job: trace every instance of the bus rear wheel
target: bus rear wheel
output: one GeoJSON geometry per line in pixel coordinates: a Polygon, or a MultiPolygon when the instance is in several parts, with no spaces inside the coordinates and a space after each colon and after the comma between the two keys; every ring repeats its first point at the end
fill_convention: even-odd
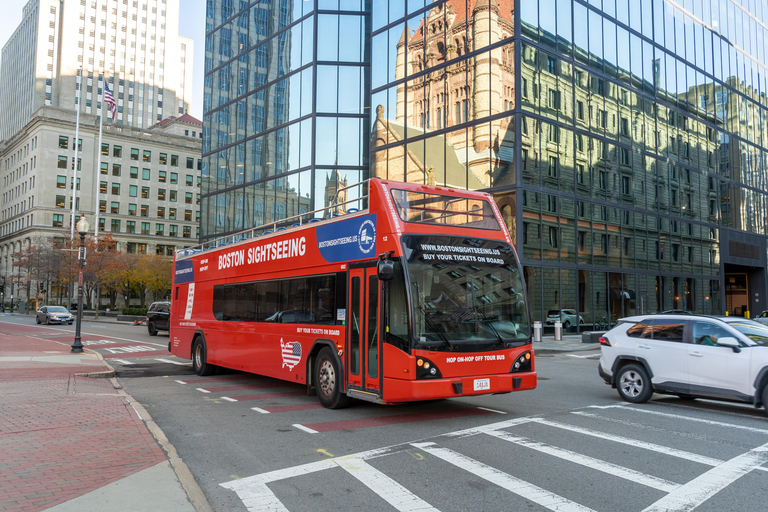
{"type": "Polygon", "coordinates": [[[325,407],[331,409],[343,408],[349,405],[351,399],[341,391],[341,375],[339,366],[330,348],[325,347],[320,351],[315,362],[314,381],[315,387],[319,401],[325,407]]]}
{"type": "Polygon", "coordinates": [[[208,376],[213,374],[216,370],[216,366],[211,364],[207,363],[207,348],[205,342],[201,337],[197,337],[193,343],[192,354],[193,371],[200,376],[208,376]]]}

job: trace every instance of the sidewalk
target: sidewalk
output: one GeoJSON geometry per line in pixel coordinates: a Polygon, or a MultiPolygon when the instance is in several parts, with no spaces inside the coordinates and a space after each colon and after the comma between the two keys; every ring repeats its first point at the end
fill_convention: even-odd
{"type": "Polygon", "coordinates": [[[185,464],[178,457],[174,449],[140,404],[122,390],[114,375],[114,370],[96,354],[87,350],[81,354],[72,354],[69,339],[58,342],[25,336],[29,327],[3,323],[0,339],[0,454],[0,509],[6,512],[52,510],[59,512],[131,511],[208,512],[211,508],[185,464]]]}

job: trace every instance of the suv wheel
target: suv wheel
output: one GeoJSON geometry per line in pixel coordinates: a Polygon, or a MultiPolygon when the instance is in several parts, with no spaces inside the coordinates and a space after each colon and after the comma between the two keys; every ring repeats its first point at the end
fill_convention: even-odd
{"type": "Polygon", "coordinates": [[[762,396],[763,405],[766,410],[767,414],[768,412],[768,384],[766,384],[763,389],[762,396]]]}
{"type": "Polygon", "coordinates": [[[153,322],[149,322],[147,325],[148,329],[148,332],[150,336],[156,336],[158,333],[157,329],[155,327],[153,322]]]}
{"type": "Polygon", "coordinates": [[[634,364],[629,364],[620,369],[616,377],[616,387],[619,394],[623,400],[633,403],[643,403],[648,401],[653,393],[651,382],[646,371],[642,366],[634,364]]]}

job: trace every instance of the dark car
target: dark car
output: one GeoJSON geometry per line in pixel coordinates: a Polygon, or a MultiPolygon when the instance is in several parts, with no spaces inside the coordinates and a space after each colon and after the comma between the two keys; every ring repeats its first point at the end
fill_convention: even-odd
{"type": "Polygon", "coordinates": [[[36,323],[39,324],[43,323],[48,324],[61,324],[66,323],[70,325],[74,322],[75,318],[64,306],[43,306],[37,311],[36,318],[36,323]]]}
{"type": "Polygon", "coordinates": [[[170,302],[153,302],[150,306],[147,312],[146,320],[148,331],[150,336],[156,336],[159,330],[169,330],[170,312],[170,302]]]}

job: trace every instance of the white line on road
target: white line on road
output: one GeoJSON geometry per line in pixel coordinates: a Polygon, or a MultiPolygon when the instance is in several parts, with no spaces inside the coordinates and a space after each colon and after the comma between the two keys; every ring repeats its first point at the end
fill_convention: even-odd
{"type": "Polygon", "coordinates": [[[680,486],[676,483],[649,475],[588,456],[565,449],[545,444],[522,437],[515,436],[507,432],[500,431],[490,432],[486,434],[522,446],[577,464],[640,484],[666,492],[670,492],[680,486]]]}
{"type": "Polygon", "coordinates": [[[186,385],[187,383],[187,382],[179,380],[175,380],[175,382],[180,383],[178,384],[186,385]]]}
{"type": "Polygon", "coordinates": [[[232,402],[237,402],[238,400],[229,397],[223,396],[221,399],[232,402]]]}
{"type": "Polygon", "coordinates": [[[566,354],[570,357],[578,358],[591,359],[596,359],[600,358],[600,354],[586,355],[582,355],[566,354]]]}
{"type": "Polygon", "coordinates": [[[199,391],[205,393],[209,393],[211,392],[203,388],[195,388],[199,391]]]}
{"type": "Polygon", "coordinates": [[[484,410],[495,413],[502,414],[506,415],[507,413],[506,412],[492,409],[483,407],[476,407],[479,409],[484,410]]]}
{"type": "Polygon", "coordinates": [[[532,418],[532,421],[553,427],[578,433],[635,447],[703,464],[711,466],[716,466],[723,462],[721,460],[676,449],[669,447],[641,441],[634,439],[609,434],[603,431],[597,431],[569,425],[540,418],[532,418]]]}
{"type": "Polygon", "coordinates": [[[630,411],[675,419],[683,419],[689,421],[707,424],[708,425],[725,427],[729,429],[737,429],[764,434],[768,434],[768,430],[740,425],[728,423],[685,416],[682,416],[678,414],[672,414],[655,411],[642,408],[627,406],[619,406],[620,409],[630,411]]]}
{"type": "Polygon", "coordinates": [[[132,362],[120,359],[111,359],[111,361],[119,362],[120,363],[124,365],[133,365],[134,363],[132,362]]]}
{"type": "Polygon", "coordinates": [[[744,475],[768,462],[768,443],[727,461],[709,470],[703,474],[685,484],[645,509],[644,512],[685,512],[693,510],[723,489],[744,475]]]}
{"type": "Polygon", "coordinates": [[[431,511],[440,512],[431,505],[409,491],[404,487],[389,477],[359,458],[343,458],[335,462],[340,466],[396,509],[402,512],[426,512],[431,511]]]}
{"type": "Polygon", "coordinates": [[[251,409],[257,412],[264,414],[269,414],[270,412],[261,408],[255,407],[251,408],[251,409]]]}
{"type": "Polygon", "coordinates": [[[300,424],[293,424],[293,426],[299,429],[309,433],[311,434],[315,434],[319,432],[307,427],[300,424]]]}
{"type": "Polygon", "coordinates": [[[177,365],[186,366],[190,366],[193,364],[190,362],[178,361],[174,361],[167,359],[160,358],[156,358],[155,360],[161,362],[177,365]]]}
{"type": "Polygon", "coordinates": [[[568,499],[512,476],[497,469],[472,459],[449,449],[436,447],[434,443],[429,442],[425,443],[410,443],[414,446],[476,476],[492,483],[548,509],[560,512],[574,511],[583,512],[591,512],[592,510],[568,499]]]}

